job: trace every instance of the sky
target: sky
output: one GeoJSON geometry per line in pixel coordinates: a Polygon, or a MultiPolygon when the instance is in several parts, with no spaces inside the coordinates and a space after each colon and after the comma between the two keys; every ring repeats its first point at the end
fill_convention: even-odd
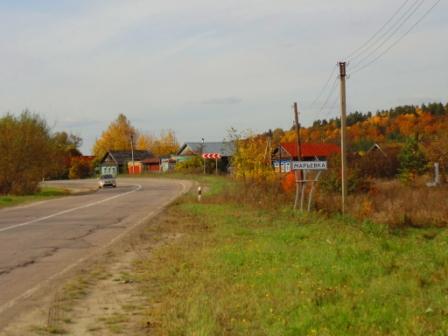
{"type": "MultiPolygon", "coordinates": [[[[336,65],[338,61],[349,60],[347,88],[349,111],[374,111],[402,104],[418,104],[436,101],[448,102],[448,1],[442,1],[398,44],[374,63],[359,72],[353,71],[363,65],[360,61],[376,48],[365,63],[387,48],[388,43],[381,45],[381,40],[373,39],[369,50],[350,57],[352,52],[364,44],[403,4],[403,0],[225,0],[30,0],[12,1],[0,0],[0,72],[3,85],[0,91],[0,115],[7,113],[18,114],[27,109],[44,117],[53,130],[70,132],[83,137],[82,152],[89,155],[96,139],[120,113],[125,114],[136,128],[144,132],[158,133],[161,129],[173,129],[180,141],[220,141],[226,138],[230,128],[259,132],[277,128],[291,128],[293,118],[291,105],[298,100],[301,122],[305,125],[311,124],[313,120],[338,116],[337,78],[336,65]],[[326,90],[319,96],[322,88],[330,77],[326,90]]],[[[394,20],[410,18],[403,27],[389,24],[391,36],[399,39],[437,0],[409,0],[394,20]]],[[[388,37],[385,29],[376,38],[388,37]]]]}

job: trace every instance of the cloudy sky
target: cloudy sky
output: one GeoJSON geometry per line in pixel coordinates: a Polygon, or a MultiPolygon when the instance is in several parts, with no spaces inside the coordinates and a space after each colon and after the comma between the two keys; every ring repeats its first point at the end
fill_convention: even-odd
{"type": "MultiPolygon", "coordinates": [[[[402,9],[369,44],[350,59],[350,54],[365,43],[391,16],[403,4],[403,0],[229,0],[223,1],[205,0],[0,0],[0,61],[2,86],[0,92],[0,112],[17,114],[27,108],[44,116],[55,130],[68,130],[84,138],[83,151],[89,153],[95,139],[119,113],[124,113],[138,129],[151,132],[169,128],[174,129],[180,141],[222,140],[230,127],[260,131],[278,127],[287,128],[292,124],[291,104],[299,100],[302,121],[307,125],[315,119],[337,116],[337,96],[328,95],[336,77],[334,72],[325,92],[312,104],[339,60],[351,59],[349,72],[373,60],[403,35],[437,0],[408,0],[402,9]]],[[[373,111],[399,104],[414,104],[433,101],[448,101],[448,1],[443,1],[404,39],[377,61],[365,69],[350,76],[348,83],[349,110],[373,111]]]]}

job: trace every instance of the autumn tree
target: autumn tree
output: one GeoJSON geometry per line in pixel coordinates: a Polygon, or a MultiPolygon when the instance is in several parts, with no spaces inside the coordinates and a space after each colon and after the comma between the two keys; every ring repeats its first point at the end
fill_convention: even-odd
{"type": "Polygon", "coordinates": [[[162,130],[158,136],[150,134],[146,134],[141,132],[137,139],[136,148],[142,150],[147,150],[151,151],[154,155],[159,156],[164,156],[176,153],[179,149],[179,143],[173,130],[170,129],[166,130],[162,130]]]}
{"type": "Polygon", "coordinates": [[[71,159],[71,163],[68,177],[71,179],[81,179],[89,177],[93,175],[93,166],[91,161],[78,156],[79,157],[74,157],[71,159]]]}
{"type": "Polygon", "coordinates": [[[230,138],[235,144],[235,152],[232,158],[233,175],[238,179],[241,179],[245,181],[262,182],[271,180],[275,175],[273,168],[272,169],[270,154],[267,150],[268,148],[268,141],[266,136],[256,136],[251,133],[240,135],[233,128],[230,132],[230,138]]]}
{"type": "Polygon", "coordinates": [[[71,167],[72,159],[82,155],[79,149],[82,143],[82,140],[79,136],[62,131],[63,132],[57,132],[52,135],[51,139],[53,147],[53,159],[49,162],[48,169],[49,167],[48,175],[50,178],[57,179],[64,179],[69,177],[69,171],[71,167]]]}
{"type": "Polygon", "coordinates": [[[0,118],[0,194],[25,194],[34,193],[38,188],[39,181],[46,176],[50,162],[52,162],[55,152],[51,137],[50,130],[45,120],[35,114],[26,111],[17,117],[10,114],[0,118]]]}
{"type": "Polygon", "coordinates": [[[120,114],[115,121],[110,124],[107,130],[103,132],[101,136],[94,145],[93,150],[94,155],[98,158],[100,158],[105,155],[106,152],[112,150],[131,150],[131,139],[136,139],[137,132],[130,122],[124,114],[120,114]]]}

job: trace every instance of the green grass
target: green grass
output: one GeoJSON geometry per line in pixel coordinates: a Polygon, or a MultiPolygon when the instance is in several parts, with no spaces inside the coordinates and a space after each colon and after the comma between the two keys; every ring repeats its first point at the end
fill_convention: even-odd
{"type": "Polygon", "coordinates": [[[385,227],[367,222],[345,221],[339,218],[325,219],[316,215],[300,215],[288,210],[258,210],[218,196],[226,180],[208,178],[213,196],[207,196],[200,205],[189,195],[171,207],[166,215],[167,230],[185,233],[183,238],[158,250],[152,258],[142,258],[137,262],[134,276],[144,296],[156,305],[147,307],[146,319],[151,321],[154,331],[170,335],[448,335],[448,231],[439,229],[397,231],[392,233],[385,227]]]}
{"type": "Polygon", "coordinates": [[[0,195],[0,208],[20,205],[28,203],[40,201],[54,198],[64,196],[69,194],[69,190],[51,187],[44,187],[38,192],[32,195],[20,196],[15,196],[11,195],[3,196],[0,195]]]}

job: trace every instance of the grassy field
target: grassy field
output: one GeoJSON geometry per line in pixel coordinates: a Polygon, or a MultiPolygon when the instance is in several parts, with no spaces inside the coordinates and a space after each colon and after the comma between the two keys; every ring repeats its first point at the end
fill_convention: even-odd
{"type": "Polygon", "coordinates": [[[70,194],[68,190],[50,187],[44,187],[40,191],[33,195],[19,196],[14,196],[10,195],[4,196],[0,195],[0,209],[6,207],[15,206],[27,203],[45,200],[66,195],[70,194]]]}
{"type": "Polygon", "coordinates": [[[231,193],[222,194],[228,181],[222,178],[208,178],[209,189],[202,203],[198,203],[193,195],[186,196],[170,207],[156,228],[177,237],[173,242],[154,251],[150,257],[141,256],[135,263],[135,272],[131,276],[148,303],[142,321],[146,327],[141,334],[173,335],[448,335],[448,232],[444,229],[406,229],[390,231],[386,226],[334,217],[324,218],[317,215],[302,215],[285,208],[262,210],[232,200],[231,193]]]}

